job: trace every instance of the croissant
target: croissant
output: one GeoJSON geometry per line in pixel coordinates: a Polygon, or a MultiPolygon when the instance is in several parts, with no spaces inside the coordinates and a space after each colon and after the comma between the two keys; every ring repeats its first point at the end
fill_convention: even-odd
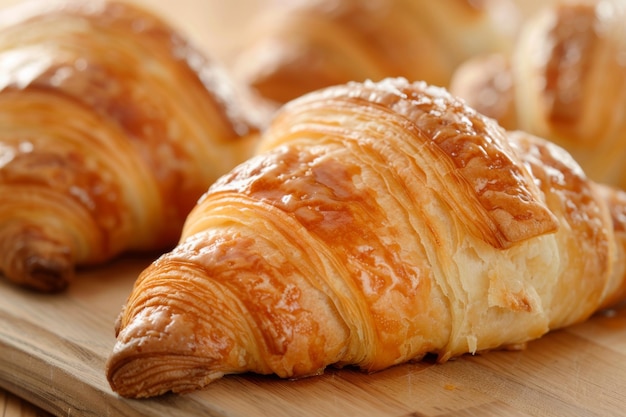
{"type": "Polygon", "coordinates": [[[259,92],[262,96],[278,103],[283,103],[313,90],[350,81],[378,80],[388,76],[400,76],[416,80],[424,80],[432,84],[446,86],[455,67],[471,56],[488,51],[509,52],[519,23],[519,12],[513,0],[495,1],[444,0],[435,2],[428,0],[317,0],[306,2],[281,3],[283,8],[270,8],[266,14],[252,22],[251,37],[235,55],[232,66],[235,77],[259,92]]]}
{"type": "Polygon", "coordinates": [[[369,373],[432,354],[441,362],[466,353],[521,345],[549,331],[587,319],[594,311],[614,304],[625,297],[626,194],[590,181],[566,151],[546,141],[521,132],[506,133],[494,120],[484,117],[441,88],[393,77],[379,82],[350,83],[307,94],[283,106],[260,141],[257,155],[236,167],[212,185],[187,218],[179,245],[152,263],[139,276],[116,323],[117,341],[107,362],[107,376],[113,390],[125,397],[145,397],[196,390],[227,374],[250,372],[296,378],[320,374],[327,366],[355,366],[369,373]]]}
{"type": "Polygon", "coordinates": [[[63,290],[74,275],[76,267],[104,262],[124,251],[147,251],[171,249],[175,245],[188,212],[213,181],[249,156],[265,116],[252,97],[234,83],[217,62],[211,62],[161,19],[140,8],[121,3],[99,1],[54,3],[49,1],[22,3],[0,14],[0,212],[0,272],[14,282],[43,291],[63,290]]]}
{"type": "Polygon", "coordinates": [[[507,129],[519,129],[550,140],[565,148],[594,181],[626,188],[626,59],[626,3],[620,0],[598,1],[574,1],[558,3],[544,9],[526,22],[523,26],[511,57],[494,55],[474,57],[458,67],[451,80],[450,91],[466,100],[471,107],[488,116],[496,118],[507,129]]]}

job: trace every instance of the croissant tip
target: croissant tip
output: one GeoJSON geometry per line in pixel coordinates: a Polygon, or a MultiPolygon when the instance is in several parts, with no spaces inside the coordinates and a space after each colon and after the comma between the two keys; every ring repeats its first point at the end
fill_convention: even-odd
{"type": "Polygon", "coordinates": [[[158,396],[169,392],[181,394],[202,389],[223,375],[244,372],[241,349],[214,332],[207,329],[207,333],[198,331],[198,317],[162,306],[160,307],[146,307],[132,315],[132,320],[126,323],[120,323],[121,327],[117,333],[117,340],[106,362],[105,373],[112,390],[124,398],[144,398],[158,396]]]}
{"type": "Polygon", "coordinates": [[[72,280],[74,276],[74,267],[68,254],[62,253],[27,253],[23,250],[14,252],[9,256],[9,263],[3,272],[5,277],[16,284],[35,291],[49,293],[56,293],[64,291],[72,280]]]}
{"type": "Polygon", "coordinates": [[[66,262],[62,258],[61,260],[52,258],[31,257],[25,260],[25,273],[23,279],[23,284],[28,287],[38,291],[47,292],[51,293],[64,291],[68,286],[73,277],[74,273],[73,268],[66,262]]]}
{"type": "Polygon", "coordinates": [[[107,379],[112,390],[122,397],[139,399],[160,396],[168,393],[183,394],[204,388],[213,381],[222,377],[224,372],[211,370],[203,358],[172,354],[173,355],[161,355],[152,353],[140,354],[136,353],[130,354],[122,348],[112,355],[106,363],[106,371],[107,379]]]}

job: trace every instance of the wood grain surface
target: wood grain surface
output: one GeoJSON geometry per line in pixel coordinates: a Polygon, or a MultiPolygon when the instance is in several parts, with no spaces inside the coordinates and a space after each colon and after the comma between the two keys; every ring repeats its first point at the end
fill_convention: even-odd
{"type": "Polygon", "coordinates": [[[293,381],[255,375],[228,376],[211,384],[204,390],[185,395],[170,395],[148,400],[131,400],[120,398],[110,390],[104,374],[104,365],[114,343],[113,324],[137,274],[151,260],[124,258],[108,266],[84,271],[67,293],[52,296],[33,293],[0,281],[0,387],[55,415],[62,416],[262,416],[273,417],[358,415],[383,417],[434,416],[624,416],[626,385],[626,307],[599,314],[586,322],[561,331],[554,332],[532,343],[523,351],[500,351],[460,358],[442,365],[425,362],[402,365],[374,374],[365,374],[351,369],[329,370],[322,376],[293,381]]]}
{"type": "Polygon", "coordinates": [[[5,390],[0,390],[0,417],[51,417],[53,415],[31,404],[19,397],[5,390]]]}

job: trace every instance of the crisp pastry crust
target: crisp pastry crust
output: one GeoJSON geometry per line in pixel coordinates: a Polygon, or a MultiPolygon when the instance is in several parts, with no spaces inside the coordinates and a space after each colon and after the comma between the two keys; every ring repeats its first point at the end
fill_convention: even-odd
{"type": "Polygon", "coordinates": [[[376,0],[364,2],[359,0],[317,0],[306,2],[283,2],[280,7],[271,8],[263,17],[254,22],[249,40],[236,55],[233,66],[237,78],[256,89],[264,97],[282,103],[323,87],[354,81],[377,80],[390,76],[402,76],[412,80],[423,80],[435,85],[446,86],[455,67],[469,57],[482,52],[510,52],[519,21],[518,9],[512,0],[493,0],[479,1],[457,0],[432,1],[428,0],[376,0]]]}
{"type": "Polygon", "coordinates": [[[328,366],[352,365],[370,372],[435,353],[441,363],[461,354],[522,345],[555,328],[578,322],[614,298],[624,288],[623,245],[611,219],[624,210],[608,206],[625,197],[588,181],[580,168],[564,150],[525,133],[507,133],[492,120],[480,115],[442,89],[397,78],[379,82],[351,83],[308,94],[284,106],[262,137],[257,155],[218,179],[188,216],[179,245],[141,273],[116,324],[117,341],[107,364],[107,376],[113,390],[126,397],[148,397],[168,392],[186,392],[203,387],[226,374],[252,372],[291,378],[319,374],[328,366]]]}
{"type": "Polygon", "coordinates": [[[0,272],[13,281],[42,290],[59,290],[70,280],[75,266],[106,261],[122,251],[168,249],[177,241],[184,219],[199,197],[217,177],[248,157],[263,118],[252,111],[252,104],[216,63],[209,61],[159,18],[139,8],[122,3],[100,1],[82,2],[24,2],[0,14],[0,239],[0,272]]]}
{"type": "MultiPolygon", "coordinates": [[[[475,233],[493,246],[499,247],[556,229],[556,222],[535,193],[532,179],[519,167],[514,154],[506,143],[505,131],[466,106],[461,101],[452,99],[444,89],[420,83],[422,90],[417,90],[413,84],[405,86],[391,78],[378,83],[364,82],[356,88],[354,83],[324,92],[324,102],[316,95],[310,95],[288,106],[289,112],[282,112],[292,119],[301,113],[315,121],[319,118],[319,128],[345,141],[345,137],[355,137],[360,141],[361,119],[376,119],[376,130],[386,131],[378,125],[384,125],[389,131],[408,130],[416,135],[415,140],[399,142],[398,147],[407,154],[422,153],[441,161],[429,175],[441,181],[439,177],[450,176],[445,181],[454,181],[455,191],[462,191],[467,200],[458,196],[448,199],[454,210],[465,215],[469,226],[477,229],[475,233]],[[363,113],[351,121],[346,116],[356,112],[363,113]],[[333,121],[338,126],[332,131],[333,121]]],[[[287,141],[291,144],[299,125],[281,124],[279,115],[273,129],[258,146],[260,150],[275,147],[287,141]],[[284,126],[288,133],[280,130],[284,126]]],[[[306,138],[308,123],[298,132],[306,138]]]]}

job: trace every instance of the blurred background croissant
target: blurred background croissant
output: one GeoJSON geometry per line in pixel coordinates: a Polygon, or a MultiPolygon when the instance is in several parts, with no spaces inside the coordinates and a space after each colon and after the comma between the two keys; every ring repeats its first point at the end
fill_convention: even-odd
{"type": "Polygon", "coordinates": [[[512,0],[487,0],[483,1],[449,0],[432,1],[428,0],[312,0],[304,1],[281,2],[282,7],[271,7],[255,18],[246,34],[246,40],[234,58],[233,67],[235,74],[245,83],[254,87],[264,96],[282,104],[309,91],[350,81],[379,80],[387,76],[401,76],[411,80],[424,80],[431,84],[446,86],[455,68],[462,62],[475,55],[490,52],[509,54],[522,16],[521,12],[512,0]]]}
{"type": "Polygon", "coordinates": [[[570,1],[542,9],[525,21],[520,30],[513,49],[509,54],[484,54],[473,57],[457,68],[449,87],[453,93],[464,98],[476,110],[497,120],[504,128],[523,130],[548,139],[566,148],[581,165],[589,177],[597,181],[626,188],[626,2],[622,0],[602,0],[598,1],[570,1]]]}
{"type": "Polygon", "coordinates": [[[351,0],[315,0],[303,2],[287,2],[290,7],[271,8],[251,26],[248,40],[234,57],[232,68],[238,78],[268,99],[282,103],[315,89],[352,80],[378,80],[386,76],[401,76],[445,87],[482,113],[495,119],[507,129],[525,131],[548,139],[566,148],[593,180],[622,187],[626,184],[626,0],[482,1],[445,0],[434,2],[425,0],[363,1],[351,0]]]}

